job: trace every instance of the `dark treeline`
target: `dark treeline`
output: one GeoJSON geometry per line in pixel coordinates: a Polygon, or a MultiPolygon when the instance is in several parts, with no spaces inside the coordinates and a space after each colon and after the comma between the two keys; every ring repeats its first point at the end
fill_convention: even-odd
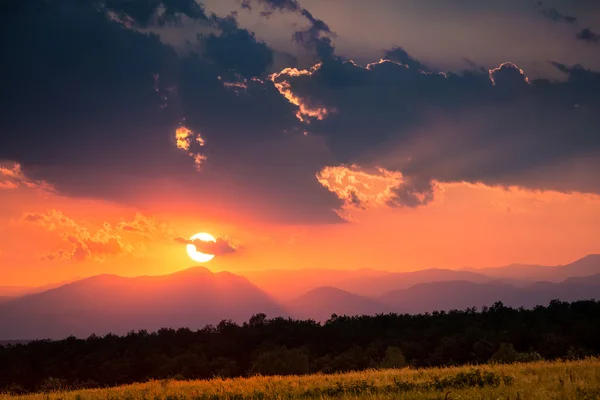
{"type": "Polygon", "coordinates": [[[163,329],[155,333],[141,331],[121,337],[114,335],[84,339],[69,338],[59,341],[40,341],[0,347],[0,391],[15,393],[56,389],[111,386],[155,379],[189,379],[244,376],[260,373],[264,375],[346,371],[371,368],[412,366],[419,367],[538,359],[577,358],[600,354],[600,301],[580,301],[572,303],[553,301],[547,307],[539,306],[532,310],[508,308],[499,303],[479,311],[473,309],[418,315],[388,315],[353,317],[334,316],[322,325],[309,321],[298,321],[280,318],[268,319],[260,313],[241,326],[228,321],[196,331],[185,329],[163,329]]]}

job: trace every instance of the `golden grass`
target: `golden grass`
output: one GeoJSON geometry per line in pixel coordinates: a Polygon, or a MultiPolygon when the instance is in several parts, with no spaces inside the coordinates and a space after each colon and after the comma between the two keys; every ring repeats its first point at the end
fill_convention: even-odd
{"type": "Polygon", "coordinates": [[[329,375],[320,374],[288,377],[258,377],[229,379],[215,379],[204,381],[154,381],[112,388],[46,393],[22,396],[0,395],[0,400],[77,400],[81,399],[100,400],[124,399],[137,400],[155,400],[196,399],[200,400],[319,399],[441,399],[451,400],[466,399],[482,399],[587,400],[600,399],[600,358],[589,358],[584,360],[561,362],[549,362],[545,361],[525,364],[471,366],[427,369],[377,370],[329,375]]]}

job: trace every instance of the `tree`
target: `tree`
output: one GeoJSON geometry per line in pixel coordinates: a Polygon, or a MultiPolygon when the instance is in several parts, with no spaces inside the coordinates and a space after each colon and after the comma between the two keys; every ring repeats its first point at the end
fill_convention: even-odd
{"type": "Polygon", "coordinates": [[[305,352],[300,349],[288,349],[284,346],[278,346],[260,352],[253,364],[250,371],[252,374],[271,375],[299,375],[309,373],[309,359],[305,352]]]}
{"type": "Polygon", "coordinates": [[[396,346],[390,346],[386,349],[384,358],[381,360],[380,365],[381,368],[392,369],[404,368],[408,365],[404,356],[400,348],[396,346]]]}
{"type": "Polygon", "coordinates": [[[501,343],[501,344],[497,352],[492,355],[490,361],[494,363],[512,363],[516,361],[519,355],[519,354],[513,347],[512,343],[501,343]]]}

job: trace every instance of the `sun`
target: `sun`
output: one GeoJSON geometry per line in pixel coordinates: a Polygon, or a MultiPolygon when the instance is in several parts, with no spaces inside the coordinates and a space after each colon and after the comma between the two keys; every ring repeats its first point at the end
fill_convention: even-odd
{"type": "MultiPolygon", "coordinates": [[[[211,260],[216,256],[213,254],[208,254],[197,251],[196,246],[192,244],[187,244],[186,249],[188,254],[190,258],[197,262],[205,263],[211,260]]],[[[216,243],[216,239],[211,235],[207,233],[197,233],[190,238],[190,240],[199,240],[207,242],[211,241],[216,243]]]]}

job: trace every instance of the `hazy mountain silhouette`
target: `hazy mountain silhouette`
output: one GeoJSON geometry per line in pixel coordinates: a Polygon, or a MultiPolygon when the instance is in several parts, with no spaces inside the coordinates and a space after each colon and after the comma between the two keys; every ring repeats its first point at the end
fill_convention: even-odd
{"type": "Polygon", "coordinates": [[[396,290],[405,289],[423,283],[439,282],[458,281],[467,281],[477,283],[486,283],[498,280],[492,277],[468,271],[441,269],[427,269],[419,271],[396,273],[391,273],[387,275],[348,280],[341,282],[339,287],[345,290],[365,296],[374,297],[380,296],[391,291],[396,290]]]}
{"type": "Polygon", "coordinates": [[[62,286],[66,284],[74,282],[82,278],[78,277],[67,280],[48,284],[40,286],[0,286],[0,297],[8,297],[13,298],[35,293],[39,293],[48,290],[62,286]]]}
{"type": "Polygon", "coordinates": [[[569,264],[563,266],[559,268],[556,272],[556,278],[561,280],[566,279],[572,277],[580,277],[589,276],[597,274],[600,274],[600,254],[590,254],[569,264]]]}
{"type": "Polygon", "coordinates": [[[430,269],[418,271],[397,273],[369,269],[349,270],[302,269],[300,270],[279,270],[249,271],[243,273],[250,281],[282,301],[288,301],[316,288],[330,286],[364,296],[373,297],[379,296],[390,291],[409,287],[419,283],[442,281],[463,280],[475,282],[491,282],[498,279],[474,272],[443,269],[430,269]]]}
{"type": "Polygon", "coordinates": [[[303,319],[313,319],[319,322],[323,322],[329,319],[332,314],[353,316],[356,315],[373,315],[394,312],[393,307],[377,301],[373,299],[352,293],[333,287],[321,287],[310,291],[286,304],[293,317],[303,319]]]}
{"type": "Polygon", "coordinates": [[[546,281],[559,282],[571,277],[581,277],[600,274],[600,255],[596,254],[590,254],[569,264],[554,266],[515,264],[499,267],[481,268],[477,269],[473,268],[466,268],[462,270],[478,273],[492,277],[534,281],[546,281]]]}
{"type": "Polygon", "coordinates": [[[325,287],[329,286],[339,288],[344,287],[343,282],[389,276],[390,272],[368,269],[347,270],[335,269],[305,269],[281,270],[267,270],[245,271],[240,273],[246,277],[253,283],[262,289],[268,292],[281,301],[286,302],[296,298],[311,290],[321,287],[325,287]]]}
{"type": "Polygon", "coordinates": [[[547,266],[523,264],[512,264],[499,267],[475,268],[465,268],[463,270],[477,273],[492,277],[503,279],[513,279],[526,281],[547,280],[552,280],[557,271],[562,267],[558,266],[547,266]]]}
{"type": "Polygon", "coordinates": [[[561,283],[545,282],[538,282],[522,287],[515,287],[510,285],[498,283],[476,283],[465,281],[440,282],[419,284],[407,289],[393,291],[382,296],[379,300],[394,307],[403,308],[411,313],[430,312],[436,310],[464,309],[470,307],[476,307],[489,306],[498,301],[502,301],[506,306],[531,308],[537,305],[547,304],[554,299],[569,301],[593,299],[600,299],[600,286],[597,282],[598,278],[594,277],[596,284],[582,280],[567,280],[561,283]]]}
{"type": "Polygon", "coordinates": [[[5,297],[16,297],[32,293],[33,292],[35,288],[31,287],[23,286],[0,286],[0,296],[5,297]]]}
{"type": "Polygon", "coordinates": [[[0,296],[0,304],[2,304],[10,301],[15,299],[15,297],[7,296],[0,296]]]}
{"type": "Polygon", "coordinates": [[[196,329],[228,319],[238,322],[246,321],[255,313],[262,312],[272,317],[286,314],[281,307],[266,294],[243,277],[227,272],[213,273],[201,266],[169,275],[128,278],[111,275],[101,275],[84,279],[40,293],[25,296],[0,306],[0,340],[47,338],[61,338],[71,335],[84,337],[94,333],[99,335],[109,333],[123,334],[131,330],[145,329],[151,331],[166,327],[174,328],[185,327],[196,329]]]}
{"type": "Polygon", "coordinates": [[[580,277],[572,277],[565,280],[564,283],[570,284],[583,285],[589,285],[600,286],[600,273],[595,275],[580,277]]]}

